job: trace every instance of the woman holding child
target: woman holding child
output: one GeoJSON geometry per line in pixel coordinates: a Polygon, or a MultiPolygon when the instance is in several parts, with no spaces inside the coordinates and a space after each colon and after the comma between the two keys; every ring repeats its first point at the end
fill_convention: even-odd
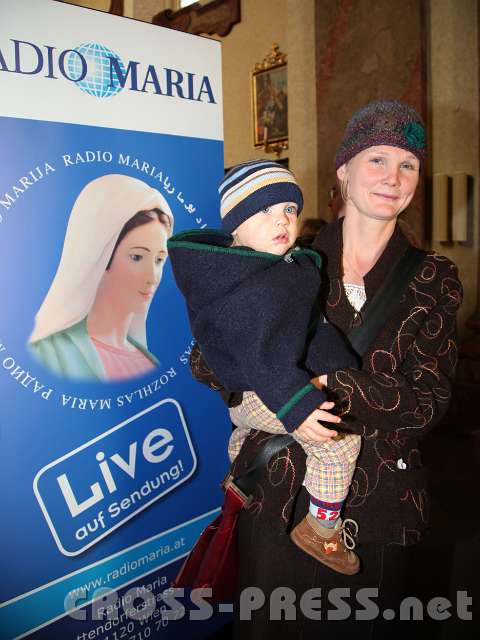
{"type": "MultiPolygon", "coordinates": [[[[441,420],[448,406],[456,361],[456,314],[463,295],[455,265],[438,254],[426,253],[416,273],[385,317],[384,324],[364,355],[361,368],[341,366],[328,372],[316,368],[317,382],[336,406],[325,403],[294,431],[297,439],[336,447],[335,433],[349,433],[360,440],[360,450],[342,515],[358,524],[358,551],[361,567],[357,575],[341,575],[292,542],[290,535],[301,523],[314,546],[325,540],[304,518],[312,503],[302,483],[305,476],[305,451],[295,443],[272,459],[262,475],[248,508],[242,511],[239,524],[240,574],[235,633],[237,638],[344,638],[360,630],[360,638],[394,637],[399,629],[389,613],[383,617],[382,612],[389,605],[398,616],[399,599],[408,593],[405,571],[409,546],[421,541],[427,525],[426,480],[417,441],[441,420]],[[330,409],[341,418],[334,431],[327,426],[336,420],[330,409]]],[[[336,156],[337,175],[345,203],[345,217],[323,227],[312,246],[322,256],[322,310],[328,322],[345,336],[362,321],[362,312],[410,245],[396,222],[413,198],[426,155],[424,127],[415,109],[401,102],[375,101],[357,111],[348,125],[336,156]]],[[[240,416],[243,428],[251,428],[234,463],[234,475],[246,469],[265,439],[264,425],[282,425],[253,392],[245,392],[242,398],[228,393],[232,417],[240,416]]],[[[218,389],[220,385],[197,352],[192,361],[195,376],[218,389]]]]}

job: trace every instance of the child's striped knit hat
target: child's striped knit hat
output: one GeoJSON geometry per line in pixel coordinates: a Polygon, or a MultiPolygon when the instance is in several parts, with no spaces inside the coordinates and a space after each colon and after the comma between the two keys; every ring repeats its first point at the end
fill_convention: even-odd
{"type": "Polygon", "coordinates": [[[423,165],[426,154],[426,146],[424,125],[418,113],[411,105],[398,101],[379,100],[370,103],[359,109],[353,116],[348,124],[342,141],[336,155],[336,168],[338,168],[362,151],[373,146],[386,145],[402,148],[414,154],[423,165]]]}
{"type": "Polygon", "coordinates": [[[223,230],[231,234],[240,224],[266,207],[283,202],[292,202],[297,204],[299,214],[304,204],[302,193],[292,173],[281,164],[267,160],[258,160],[236,165],[225,175],[219,186],[221,205],[220,211],[223,230]]]}

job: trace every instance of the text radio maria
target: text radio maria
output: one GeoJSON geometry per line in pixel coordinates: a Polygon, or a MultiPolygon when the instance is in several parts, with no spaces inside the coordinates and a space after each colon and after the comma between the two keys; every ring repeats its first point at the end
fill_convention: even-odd
{"type": "MultiPolygon", "coordinates": [[[[144,65],[138,61],[130,60],[123,70],[118,58],[107,56],[109,61],[110,85],[115,87],[118,83],[123,88],[134,91],[214,104],[216,103],[209,76],[163,67],[159,68],[152,64],[144,65]]],[[[61,76],[74,83],[83,81],[88,73],[88,61],[77,49],[67,49],[60,51],[56,46],[44,45],[40,46],[34,43],[23,40],[11,39],[13,46],[10,56],[6,55],[6,48],[0,49],[0,71],[32,76],[44,73],[44,78],[57,79],[61,76]],[[67,66],[69,55],[76,56],[79,64],[74,67],[80,71],[75,77],[67,66]]]]}

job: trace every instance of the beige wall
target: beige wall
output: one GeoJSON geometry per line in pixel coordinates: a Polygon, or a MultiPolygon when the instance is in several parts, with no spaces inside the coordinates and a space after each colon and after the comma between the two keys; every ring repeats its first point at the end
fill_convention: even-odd
{"type": "MultiPolygon", "coordinates": [[[[108,12],[110,8],[111,4],[111,0],[62,0],[68,4],[70,4],[103,11],[108,12]]],[[[127,17],[133,17],[134,13],[134,4],[136,0],[124,0],[124,15],[127,17]]]]}
{"type": "Polygon", "coordinates": [[[287,0],[287,49],[289,65],[288,75],[289,127],[290,148],[288,151],[290,168],[295,174],[302,188],[305,203],[301,219],[320,217],[325,217],[319,212],[318,195],[317,119],[315,44],[315,0],[287,0]]]}
{"type": "Polygon", "coordinates": [[[317,217],[317,170],[315,70],[315,22],[314,18],[315,0],[261,0],[241,0],[241,23],[235,26],[229,35],[222,39],[223,94],[224,100],[225,167],[229,167],[236,163],[249,159],[265,157],[276,159],[277,155],[254,148],[251,103],[251,73],[256,63],[262,61],[274,42],[278,44],[281,51],[287,54],[288,70],[289,138],[289,149],[283,152],[280,157],[288,157],[290,167],[301,184],[305,201],[303,217],[317,217]]]}
{"type": "Polygon", "coordinates": [[[225,166],[229,167],[241,161],[265,156],[265,152],[256,150],[253,145],[253,134],[251,104],[250,74],[256,63],[261,62],[269,52],[274,41],[278,44],[282,52],[287,52],[286,6],[288,0],[270,0],[266,1],[250,0],[241,0],[241,22],[233,27],[232,31],[224,38],[219,38],[222,42],[223,97],[224,101],[225,166]]]}
{"type": "Polygon", "coordinates": [[[110,7],[111,0],[63,0],[68,4],[76,5],[85,7],[104,11],[108,11],[110,7]]]}
{"type": "Polygon", "coordinates": [[[133,18],[151,23],[152,17],[160,12],[168,9],[173,10],[177,7],[178,3],[177,0],[130,0],[134,6],[133,11],[133,18]]]}
{"type": "Polygon", "coordinates": [[[479,187],[479,112],[477,21],[477,0],[430,0],[430,34],[429,69],[431,100],[432,173],[445,173],[450,176],[455,172],[466,172],[474,177],[475,200],[474,231],[475,244],[473,248],[456,244],[433,243],[433,248],[454,260],[459,267],[465,290],[465,301],[460,313],[460,326],[463,327],[465,321],[472,313],[476,305],[477,264],[479,249],[478,191],[479,187]]]}

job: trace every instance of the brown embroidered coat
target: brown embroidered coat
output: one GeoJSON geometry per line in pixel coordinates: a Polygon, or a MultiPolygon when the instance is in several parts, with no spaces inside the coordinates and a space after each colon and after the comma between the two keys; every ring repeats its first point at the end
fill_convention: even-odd
{"type": "MultiPolygon", "coordinates": [[[[455,265],[445,257],[431,253],[426,256],[415,277],[390,314],[376,339],[365,356],[362,370],[341,370],[328,375],[328,384],[344,422],[344,429],[362,436],[362,446],[344,513],[358,522],[360,541],[408,545],[419,541],[426,527],[428,517],[425,470],[421,462],[418,439],[438,423],[448,407],[457,358],[456,337],[456,313],[462,299],[462,289],[455,265]]],[[[301,447],[294,445],[271,462],[259,484],[250,507],[250,514],[280,534],[288,531],[308,509],[305,491],[299,493],[305,468],[305,457],[301,447]]],[[[329,321],[346,334],[356,322],[361,320],[349,303],[342,285],[342,220],[323,227],[312,246],[324,258],[325,296],[323,308],[329,321]]],[[[398,226],[378,262],[364,278],[367,300],[373,296],[392,266],[406,250],[408,242],[398,226]]],[[[248,466],[258,446],[269,435],[253,431],[234,464],[237,473],[248,466]]],[[[193,360],[194,374],[205,382],[214,385],[214,379],[200,363],[197,355],[193,360]]]]}

